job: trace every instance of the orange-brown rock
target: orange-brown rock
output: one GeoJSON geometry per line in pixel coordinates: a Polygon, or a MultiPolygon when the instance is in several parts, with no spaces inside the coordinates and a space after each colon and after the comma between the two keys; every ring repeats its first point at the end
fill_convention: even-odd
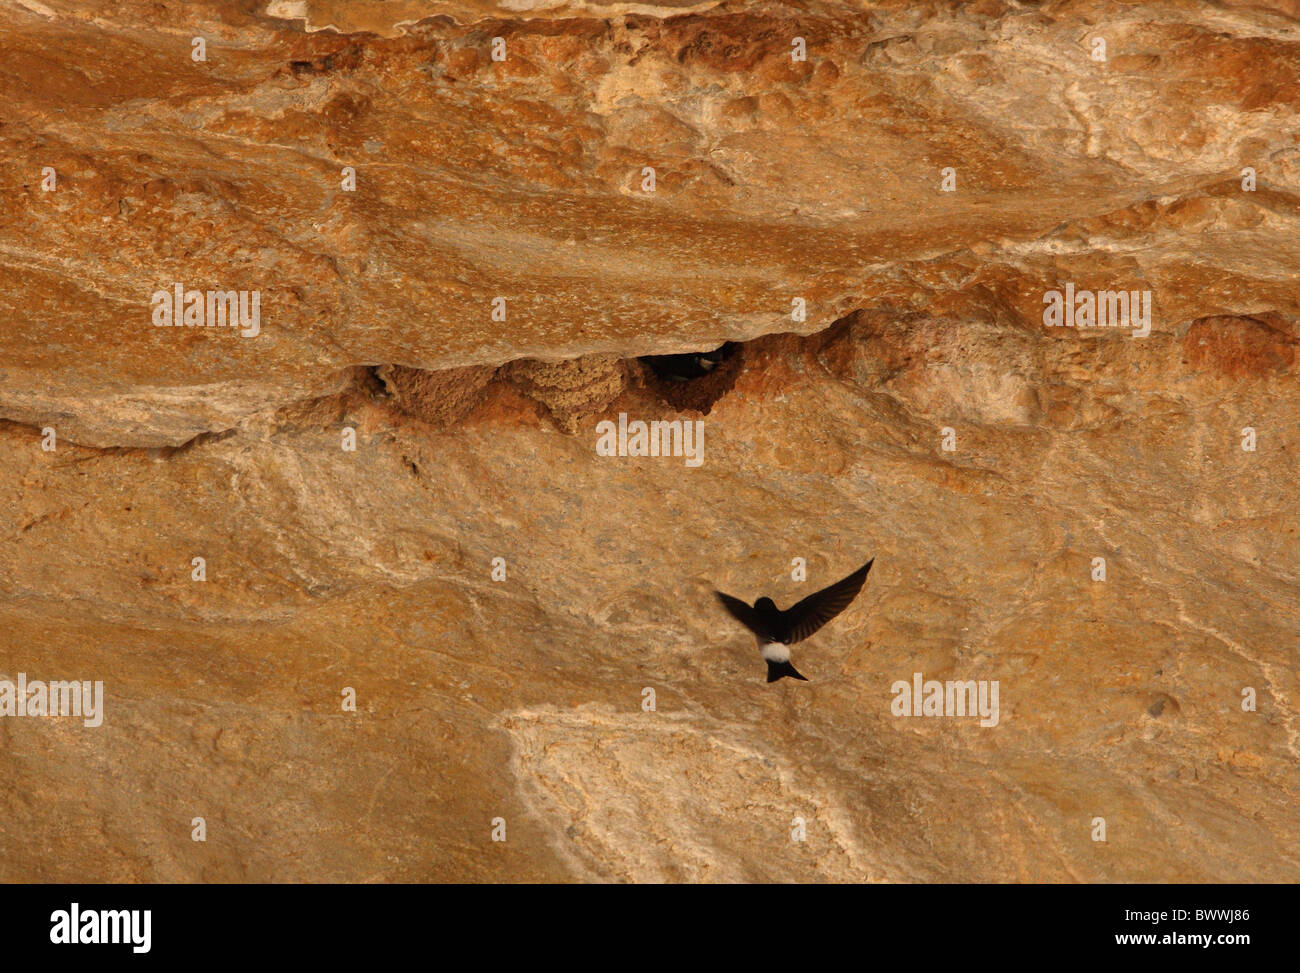
{"type": "Polygon", "coordinates": [[[0,139],[6,172],[0,210],[0,681],[102,679],[104,722],[0,715],[0,879],[7,881],[1296,881],[1300,683],[1297,342],[1300,338],[1300,23],[1295,2],[705,2],[260,0],[256,3],[21,0],[0,7],[0,139]],[[795,652],[809,683],[766,685],[753,641],[714,604],[711,588],[788,604],[875,556],[867,589],[846,613],[795,652]],[[896,683],[927,680],[999,683],[997,725],[962,716],[896,716],[896,683]],[[701,422],[704,459],[598,455],[597,423],[701,422]],[[1048,294],[1151,293],[1150,330],[1045,326],[1048,294]],[[225,325],[184,325],[185,291],[259,294],[256,335],[225,325]],[[709,377],[676,384],[637,358],[709,350],[738,343],[709,377]],[[155,324],[179,284],[178,326],[155,324]]]}

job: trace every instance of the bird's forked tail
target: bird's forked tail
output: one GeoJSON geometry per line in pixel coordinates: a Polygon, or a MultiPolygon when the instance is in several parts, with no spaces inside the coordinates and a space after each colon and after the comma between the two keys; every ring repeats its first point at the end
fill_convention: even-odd
{"type": "Polygon", "coordinates": [[[804,681],[808,681],[806,677],[799,673],[788,660],[779,662],[766,660],[768,665],[767,682],[771,683],[785,677],[789,677],[804,681]]]}

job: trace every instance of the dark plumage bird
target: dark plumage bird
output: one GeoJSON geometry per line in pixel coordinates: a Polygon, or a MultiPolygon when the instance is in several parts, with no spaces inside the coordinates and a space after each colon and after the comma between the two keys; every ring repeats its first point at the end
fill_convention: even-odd
{"type": "Polygon", "coordinates": [[[860,591],[874,562],[874,558],[843,579],[805,598],[786,610],[780,610],[770,598],[760,597],[752,607],[740,599],[715,590],[716,595],[729,613],[748,628],[756,637],[761,654],[768,667],[767,678],[768,684],[786,676],[807,681],[790,663],[789,646],[806,639],[847,608],[860,591]]]}

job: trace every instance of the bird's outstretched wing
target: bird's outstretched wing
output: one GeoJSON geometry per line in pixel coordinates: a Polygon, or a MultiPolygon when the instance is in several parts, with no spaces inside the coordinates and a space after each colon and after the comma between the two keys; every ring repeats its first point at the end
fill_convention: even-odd
{"type": "Polygon", "coordinates": [[[761,637],[770,638],[770,634],[755,609],[740,599],[715,590],[715,595],[730,614],[744,625],[752,632],[761,637]]]}
{"type": "Polygon", "coordinates": [[[789,643],[793,644],[809,637],[849,606],[862,588],[873,563],[874,557],[861,568],[839,581],[803,599],[784,613],[790,631],[789,643]]]}

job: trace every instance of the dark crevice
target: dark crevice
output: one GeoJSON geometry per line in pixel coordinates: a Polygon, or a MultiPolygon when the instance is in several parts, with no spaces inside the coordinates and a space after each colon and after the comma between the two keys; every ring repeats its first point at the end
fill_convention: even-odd
{"type": "Polygon", "coordinates": [[[358,387],[369,395],[372,399],[379,400],[391,398],[393,394],[380,373],[382,366],[364,366],[358,375],[357,382],[358,387]]]}
{"type": "Polygon", "coordinates": [[[733,354],[738,346],[735,342],[727,342],[712,351],[693,352],[674,354],[641,356],[639,360],[650,367],[657,377],[664,380],[685,381],[706,376],[727,358],[733,354]]]}
{"type": "Polygon", "coordinates": [[[857,312],[853,310],[821,331],[808,335],[782,333],[763,335],[746,342],[728,341],[697,351],[627,357],[605,353],[555,361],[517,359],[498,366],[485,365],[433,370],[394,364],[367,367],[363,381],[367,387],[382,386],[385,392],[372,395],[372,400],[388,399],[386,406],[441,430],[457,426],[482,408],[501,417],[523,407],[549,417],[560,430],[573,435],[594,417],[625,409],[649,412],[653,418],[668,412],[706,415],[731,392],[745,368],[764,368],[775,360],[816,353],[845,336],[857,312]]]}
{"type": "Polygon", "coordinates": [[[743,367],[744,356],[742,343],[728,341],[713,350],[669,355],[643,356],[638,359],[646,368],[645,384],[667,404],[678,411],[696,411],[707,415],[713,405],[730,391],[743,367]]]}

